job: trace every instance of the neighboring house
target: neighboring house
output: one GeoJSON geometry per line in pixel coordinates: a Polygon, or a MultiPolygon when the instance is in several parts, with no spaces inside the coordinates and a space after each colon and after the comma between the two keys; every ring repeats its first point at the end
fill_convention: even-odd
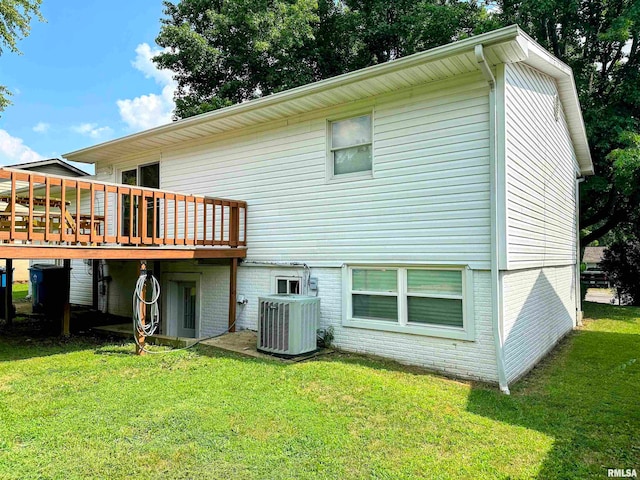
{"type": "MultiPolygon", "coordinates": [[[[153,267],[163,286],[162,332],[201,337],[225,332],[235,309],[235,291],[249,302],[237,309],[237,327],[256,329],[259,296],[280,292],[317,294],[321,299],[321,326],[334,328],[334,345],[344,350],[378,355],[462,377],[499,383],[503,389],[533,367],[579,320],[577,237],[577,178],[594,173],[571,69],[513,26],[375,66],[169,124],[67,154],[69,160],[96,164],[96,180],[237,199],[247,203],[246,218],[233,220],[218,242],[232,246],[212,260],[204,259],[207,233],[197,219],[191,228],[189,197],[175,202],[180,212],[170,210],[166,193],[158,193],[163,203],[150,247],[133,238],[126,215],[134,209],[123,203],[121,216],[110,199],[106,218],[118,215],[119,232],[107,227],[113,242],[139,244],[138,257],[129,251],[107,264],[111,282],[107,300],[109,312],[130,316],[137,267],[136,258],[158,258],[163,251],[194,255],[194,260],[158,260],[153,267]],[[173,228],[197,239],[195,253],[165,240],[173,228]],[[195,327],[185,332],[179,306],[186,302],[195,310],[195,327]],[[234,275],[235,260],[225,260],[221,254],[245,257],[234,275]],[[241,229],[246,235],[246,254],[236,237],[241,229]]],[[[216,200],[223,210],[236,204],[216,200]]]]}
{"type": "Polygon", "coordinates": [[[604,253],[607,247],[585,247],[583,256],[582,263],[586,264],[586,269],[598,269],[601,262],[604,256],[604,253]]]}
{"type": "MultiPolygon", "coordinates": [[[[71,294],[71,302],[75,304],[90,306],[92,301],[92,286],[90,261],[85,261],[76,259],[72,261],[72,277],[74,285],[71,294]]],[[[12,165],[8,166],[8,168],[18,169],[33,172],[58,175],[68,177],[80,177],[89,175],[88,173],[60,159],[54,158],[50,159],[12,165]]],[[[34,264],[43,263],[61,263],[61,260],[57,261],[49,260],[26,260],[22,259],[13,261],[14,275],[14,281],[18,282],[25,281],[30,281],[29,271],[29,267],[34,264]]]]}
{"type": "Polygon", "coordinates": [[[42,173],[52,174],[69,177],[77,177],[89,175],[88,173],[63,160],[55,158],[10,165],[8,165],[7,168],[17,169],[42,173]]]}

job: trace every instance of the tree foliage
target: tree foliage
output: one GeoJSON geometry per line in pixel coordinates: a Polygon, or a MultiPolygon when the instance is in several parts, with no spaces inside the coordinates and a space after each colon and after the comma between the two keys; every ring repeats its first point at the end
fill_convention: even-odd
{"type": "Polygon", "coordinates": [[[492,20],[499,25],[518,24],[543,46],[573,69],[594,164],[596,175],[587,178],[581,187],[581,227],[584,233],[583,243],[587,244],[602,237],[614,229],[632,234],[640,232],[640,186],[637,156],[640,127],[640,3],[636,0],[524,0],[520,1],[502,0],[495,3],[499,11],[492,20]]]}
{"type": "Polygon", "coordinates": [[[581,223],[584,245],[598,238],[640,236],[640,180],[638,156],[638,135],[640,131],[640,0],[502,0],[485,2],[441,0],[182,0],[175,4],[165,3],[165,17],[157,42],[167,50],[154,59],[159,66],[173,70],[178,82],[175,116],[182,118],[397,58],[481,32],[516,23],[543,46],[573,68],[596,173],[581,184],[581,223]]]}
{"type": "MultiPolygon", "coordinates": [[[[30,32],[30,23],[33,17],[35,17],[40,20],[44,20],[40,12],[41,0],[0,0],[0,56],[4,53],[5,48],[14,53],[21,53],[17,47],[17,42],[21,39],[27,36],[30,32]]],[[[0,112],[4,110],[10,103],[7,97],[11,94],[5,86],[0,85],[0,112]]]]}
{"type": "Polygon", "coordinates": [[[640,241],[632,242],[619,242],[612,245],[605,251],[603,259],[600,264],[602,269],[606,272],[612,285],[617,291],[619,297],[626,303],[633,305],[640,305],[640,241]]]}
{"type": "Polygon", "coordinates": [[[158,66],[174,71],[178,86],[176,94],[176,118],[182,118],[291,88],[406,55],[455,40],[471,33],[482,11],[474,2],[425,0],[372,1],[368,0],[183,0],[176,4],[165,2],[165,15],[157,43],[166,50],[153,59],[158,66]]]}

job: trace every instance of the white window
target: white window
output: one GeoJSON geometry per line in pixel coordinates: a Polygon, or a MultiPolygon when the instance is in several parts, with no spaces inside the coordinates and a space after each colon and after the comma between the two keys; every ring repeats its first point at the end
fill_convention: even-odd
{"type": "Polygon", "coordinates": [[[335,177],[352,174],[367,174],[372,172],[372,114],[368,114],[350,118],[329,122],[329,143],[331,176],[335,177]]]}
{"type": "Polygon", "coordinates": [[[343,271],[346,297],[343,324],[348,326],[469,340],[473,340],[473,329],[472,314],[466,313],[471,303],[471,271],[463,268],[427,268],[414,266],[398,267],[368,266],[348,266],[343,271]]]}
{"type": "Polygon", "coordinates": [[[280,294],[301,294],[301,277],[275,277],[275,293],[280,294]]]}

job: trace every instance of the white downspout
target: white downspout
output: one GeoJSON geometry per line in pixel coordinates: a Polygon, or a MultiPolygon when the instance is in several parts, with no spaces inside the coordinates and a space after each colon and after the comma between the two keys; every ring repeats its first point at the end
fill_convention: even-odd
{"type": "Polygon", "coordinates": [[[497,154],[497,117],[496,94],[496,80],[484,56],[483,45],[475,45],[475,56],[480,70],[490,86],[489,99],[490,171],[491,232],[491,264],[492,324],[496,355],[496,363],[500,390],[507,395],[510,393],[506,376],[503,347],[502,322],[502,297],[497,244],[499,236],[498,229],[497,187],[498,183],[497,154]]]}
{"type": "Polygon", "coordinates": [[[582,326],[582,292],[580,282],[580,273],[581,259],[580,255],[581,251],[580,241],[579,212],[580,212],[579,205],[580,200],[579,191],[579,186],[585,179],[584,177],[576,178],[575,189],[575,215],[576,237],[576,254],[575,277],[575,288],[576,310],[576,326],[582,326]]]}

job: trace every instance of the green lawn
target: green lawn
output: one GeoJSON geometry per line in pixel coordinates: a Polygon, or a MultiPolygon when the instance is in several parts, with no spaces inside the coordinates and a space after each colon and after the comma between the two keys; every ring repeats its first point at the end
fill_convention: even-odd
{"type": "Polygon", "coordinates": [[[12,291],[13,293],[13,299],[14,301],[18,301],[23,299],[28,295],[29,291],[29,283],[15,283],[14,282],[12,291]]]}
{"type": "Polygon", "coordinates": [[[542,366],[512,388],[512,396],[503,396],[495,388],[452,380],[361,356],[336,354],[297,364],[251,359],[207,349],[141,357],[132,356],[133,345],[100,344],[80,339],[65,342],[0,335],[0,478],[250,478],[281,479],[298,478],[606,478],[605,467],[640,469],[640,309],[588,304],[586,328],[571,335],[542,366]]]}

